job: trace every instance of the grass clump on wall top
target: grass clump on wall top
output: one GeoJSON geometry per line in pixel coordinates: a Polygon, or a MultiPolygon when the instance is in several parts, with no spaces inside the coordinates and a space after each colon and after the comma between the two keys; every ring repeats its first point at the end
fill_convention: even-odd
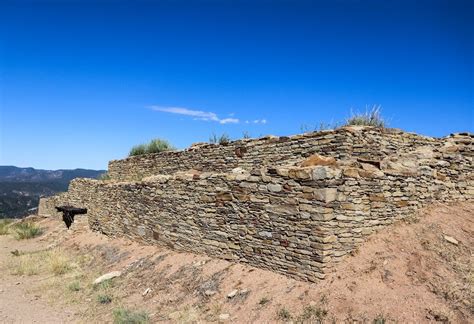
{"type": "Polygon", "coordinates": [[[371,109],[366,109],[365,113],[352,113],[350,117],[346,121],[345,126],[349,126],[353,125],[360,126],[371,126],[379,128],[385,128],[386,124],[385,120],[381,117],[381,106],[374,105],[371,109]]]}
{"type": "Polygon", "coordinates": [[[175,146],[174,148],[168,141],[161,139],[154,139],[149,142],[150,143],[137,145],[133,147],[132,148],[129,153],[129,156],[134,156],[152,153],[158,153],[166,151],[171,151],[175,150],[175,146]]]}

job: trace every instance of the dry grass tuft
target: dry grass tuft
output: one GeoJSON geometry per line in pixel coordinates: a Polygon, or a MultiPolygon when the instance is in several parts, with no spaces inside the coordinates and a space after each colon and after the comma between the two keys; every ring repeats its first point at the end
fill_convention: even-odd
{"type": "Polygon", "coordinates": [[[10,259],[10,267],[12,274],[19,275],[32,275],[40,273],[40,272],[51,273],[55,275],[62,275],[73,269],[73,265],[65,253],[59,249],[55,249],[50,251],[45,250],[41,251],[26,253],[19,253],[10,259]]]}
{"type": "Polygon", "coordinates": [[[198,309],[192,306],[185,306],[184,308],[178,311],[176,311],[168,315],[170,320],[174,322],[181,323],[195,323],[199,321],[200,313],[198,309]]]}
{"type": "Polygon", "coordinates": [[[40,270],[40,265],[35,255],[27,254],[14,259],[13,263],[10,266],[12,270],[12,274],[17,275],[25,275],[29,276],[38,274],[40,270]]]}
{"type": "Polygon", "coordinates": [[[311,323],[320,324],[324,322],[324,320],[328,313],[327,310],[321,307],[311,306],[312,305],[304,307],[302,314],[299,315],[296,320],[296,323],[311,323]]]}
{"type": "Polygon", "coordinates": [[[59,249],[51,250],[48,254],[47,263],[50,270],[53,274],[58,275],[62,275],[68,272],[72,269],[72,265],[69,258],[66,255],[63,251],[59,249]]]}
{"type": "Polygon", "coordinates": [[[6,235],[10,233],[9,227],[10,229],[10,225],[12,222],[12,220],[8,219],[4,219],[0,220],[0,235],[6,235]]]}
{"type": "Polygon", "coordinates": [[[379,128],[385,128],[386,124],[385,120],[381,117],[381,106],[374,105],[369,111],[367,106],[365,113],[356,112],[358,113],[351,113],[351,115],[346,121],[345,126],[371,126],[379,128]]]}
{"type": "Polygon", "coordinates": [[[122,307],[118,308],[113,311],[114,323],[117,324],[145,324],[149,322],[149,317],[147,313],[145,312],[135,312],[122,307]]]}
{"type": "Polygon", "coordinates": [[[153,153],[158,153],[168,151],[173,151],[177,149],[166,140],[161,139],[157,138],[159,139],[154,139],[149,142],[150,143],[137,145],[133,147],[132,148],[129,153],[129,156],[134,156],[153,153]]]}
{"type": "Polygon", "coordinates": [[[14,235],[17,240],[30,239],[38,236],[42,234],[43,232],[41,228],[39,226],[32,222],[19,222],[9,226],[10,230],[12,231],[14,235]]]}

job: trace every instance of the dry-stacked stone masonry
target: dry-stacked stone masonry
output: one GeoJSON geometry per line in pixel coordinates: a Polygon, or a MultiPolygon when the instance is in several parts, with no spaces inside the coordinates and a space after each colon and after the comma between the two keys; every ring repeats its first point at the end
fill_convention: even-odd
{"type": "Polygon", "coordinates": [[[110,181],[83,179],[72,180],[68,192],[40,200],[39,214],[56,215],[53,207],[62,204],[70,204],[88,208],[88,217],[91,228],[111,236],[122,236],[152,244],[165,245],[176,250],[197,252],[220,258],[243,262],[306,280],[322,279],[337,260],[349,253],[373,231],[398,219],[411,215],[419,208],[433,201],[474,200],[474,136],[467,133],[436,139],[394,130],[384,130],[367,127],[349,127],[341,129],[288,137],[268,137],[260,139],[236,141],[226,145],[198,145],[184,151],[140,156],[109,162],[110,181]]]}

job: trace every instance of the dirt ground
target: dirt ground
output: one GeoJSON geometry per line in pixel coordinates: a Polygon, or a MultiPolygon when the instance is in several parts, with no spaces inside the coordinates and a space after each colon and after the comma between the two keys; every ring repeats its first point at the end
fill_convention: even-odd
{"type": "Polygon", "coordinates": [[[38,285],[45,278],[33,276],[18,276],[12,275],[7,267],[10,261],[11,251],[17,249],[19,250],[33,252],[38,249],[43,249],[47,247],[36,240],[26,241],[19,241],[7,236],[0,236],[0,323],[68,323],[75,322],[75,313],[67,309],[63,309],[60,305],[51,304],[46,301],[43,294],[29,292],[29,287],[38,285]]]}
{"type": "Polygon", "coordinates": [[[147,315],[149,322],[178,322],[182,323],[205,322],[271,323],[280,322],[309,323],[355,322],[360,323],[420,323],[437,322],[474,323],[473,260],[474,234],[474,203],[459,203],[452,205],[435,204],[418,215],[381,230],[370,237],[355,253],[338,264],[326,280],[316,283],[301,282],[272,272],[190,253],[180,253],[161,247],[143,245],[117,238],[111,238],[89,231],[84,217],[79,219],[68,232],[58,219],[37,219],[45,234],[33,239],[17,241],[10,235],[0,236],[0,323],[101,323],[114,321],[114,311],[120,309],[147,315]],[[121,271],[123,275],[100,285],[94,285],[92,280],[109,271],[121,271]]]}

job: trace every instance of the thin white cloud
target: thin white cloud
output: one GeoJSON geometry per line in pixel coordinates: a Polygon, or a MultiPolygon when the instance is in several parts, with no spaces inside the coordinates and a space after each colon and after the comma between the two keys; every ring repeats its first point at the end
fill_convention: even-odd
{"type": "MultiPolygon", "coordinates": [[[[221,124],[236,124],[240,123],[240,119],[234,117],[234,113],[229,114],[230,117],[220,119],[217,114],[213,112],[209,112],[198,110],[194,110],[182,107],[175,107],[153,106],[149,106],[147,107],[155,111],[163,112],[181,115],[187,116],[194,117],[195,120],[212,121],[217,122],[221,124]]],[[[264,119],[257,119],[252,121],[252,123],[257,124],[266,124],[268,120],[264,119]]],[[[247,120],[244,123],[249,124],[251,122],[247,120]]]]}
{"type": "Polygon", "coordinates": [[[226,119],[221,119],[220,118],[219,123],[223,124],[232,123],[238,123],[240,122],[239,119],[235,118],[224,118],[226,119]]]}
{"type": "Polygon", "coordinates": [[[253,120],[245,120],[244,123],[247,124],[252,124],[250,123],[257,124],[266,124],[268,121],[265,119],[257,119],[253,120]]]}
{"type": "Polygon", "coordinates": [[[155,111],[166,112],[168,113],[184,115],[194,117],[199,120],[214,121],[220,121],[220,120],[216,114],[212,112],[207,112],[195,110],[187,109],[189,108],[175,107],[150,106],[151,109],[155,111]]]}

